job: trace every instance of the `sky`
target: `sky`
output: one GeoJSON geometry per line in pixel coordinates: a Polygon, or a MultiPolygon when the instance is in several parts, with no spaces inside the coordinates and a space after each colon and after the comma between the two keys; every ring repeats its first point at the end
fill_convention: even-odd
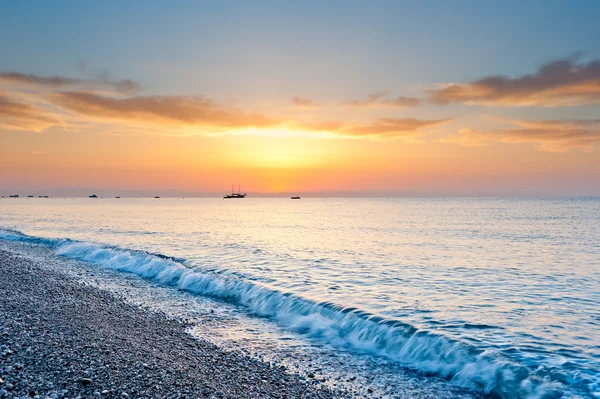
{"type": "Polygon", "coordinates": [[[258,1],[0,2],[0,194],[47,195],[222,195],[234,184],[255,195],[291,193],[319,196],[600,196],[600,2],[596,1],[439,1],[356,1],[302,2],[258,1]]]}

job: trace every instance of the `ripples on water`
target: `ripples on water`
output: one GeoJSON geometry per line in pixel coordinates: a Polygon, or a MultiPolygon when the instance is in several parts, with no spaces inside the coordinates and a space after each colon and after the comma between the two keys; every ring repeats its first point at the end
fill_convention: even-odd
{"type": "MultiPolygon", "coordinates": [[[[249,313],[272,321],[267,323],[252,317],[237,317],[239,341],[251,337],[244,345],[274,359],[298,355],[299,351],[283,354],[292,347],[311,348],[317,358],[327,351],[354,358],[346,361],[359,368],[360,362],[376,362],[387,386],[401,367],[448,379],[454,385],[509,398],[600,397],[600,199],[304,199],[300,202],[280,199],[247,199],[233,202],[213,199],[107,200],[75,199],[21,199],[0,201],[0,227],[51,240],[36,240],[5,230],[0,237],[39,242],[68,257],[85,260],[113,269],[135,273],[164,286],[174,287],[216,300],[235,314],[249,313]]],[[[159,306],[176,306],[164,300],[159,306]]],[[[328,373],[345,373],[330,367],[328,373]]],[[[355,379],[365,377],[357,370],[355,379]]]]}

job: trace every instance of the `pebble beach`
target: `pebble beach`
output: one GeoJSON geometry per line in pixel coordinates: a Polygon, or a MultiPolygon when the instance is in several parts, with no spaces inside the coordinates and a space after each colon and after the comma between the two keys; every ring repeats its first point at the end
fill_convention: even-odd
{"type": "Polygon", "coordinates": [[[84,284],[60,272],[56,265],[64,260],[41,248],[17,243],[1,242],[0,250],[0,398],[274,398],[318,398],[351,397],[345,393],[329,391],[274,364],[263,362],[235,352],[225,352],[213,344],[196,339],[186,332],[186,324],[160,313],[143,309],[100,289],[84,284]]]}

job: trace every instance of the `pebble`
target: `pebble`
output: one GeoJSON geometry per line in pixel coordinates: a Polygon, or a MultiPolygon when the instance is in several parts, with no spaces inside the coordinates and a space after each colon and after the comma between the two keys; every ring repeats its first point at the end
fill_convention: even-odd
{"type": "Polygon", "coordinates": [[[181,398],[217,397],[222,398],[285,398],[301,396],[314,399],[351,398],[350,394],[303,382],[299,376],[251,357],[241,352],[226,352],[213,344],[194,338],[186,332],[186,325],[161,313],[130,305],[112,294],[87,284],[82,284],[74,271],[85,274],[96,266],[59,257],[48,248],[0,240],[0,333],[2,344],[0,348],[0,397],[34,397],[58,399],[57,386],[62,398],[118,397],[181,398]],[[92,392],[89,387],[103,387],[92,392]],[[26,379],[27,386],[21,384],[26,379]]]}

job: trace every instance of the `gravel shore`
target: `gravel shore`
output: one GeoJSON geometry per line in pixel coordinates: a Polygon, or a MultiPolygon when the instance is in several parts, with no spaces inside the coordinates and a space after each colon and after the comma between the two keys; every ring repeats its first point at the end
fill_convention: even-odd
{"type": "Polygon", "coordinates": [[[25,245],[0,241],[0,398],[32,397],[47,398],[272,398],[322,398],[347,397],[343,392],[333,392],[320,388],[296,375],[288,373],[284,368],[265,363],[234,352],[226,352],[212,344],[198,340],[186,333],[186,325],[162,314],[141,309],[97,288],[82,284],[52,267],[54,263],[64,261],[58,256],[30,256],[31,248],[25,245]]]}

